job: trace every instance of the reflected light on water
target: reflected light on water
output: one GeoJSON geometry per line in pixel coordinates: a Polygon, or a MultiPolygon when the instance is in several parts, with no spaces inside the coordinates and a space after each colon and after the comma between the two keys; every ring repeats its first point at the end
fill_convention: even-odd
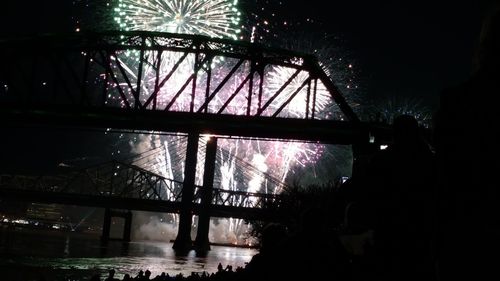
{"type": "Polygon", "coordinates": [[[71,280],[87,280],[93,273],[100,273],[102,278],[107,276],[108,270],[112,268],[116,270],[116,277],[121,279],[126,272],[132,276],[136,276],[140,270],[150,270],[153,277],[164,272],[172,276],[181,273],[185,276],[195,272],[200,273],[204,271],[208,273],[216,272],[219,263],[225,266],[230,264],[234,268],[245,265],[258,250],[253,249],[219,246],[211,246],[211,251],[204,257],[198,257],[194,251],[189,252],[187,256],[177,256],[172,248],[172,243],[144,241],[125,243],[118,241],[111,241],[105,245],[101,244],[98,236],[75,233],[55,232],[44,232],[30,230],[8,229],[0,227],[0,270],[7,274],[17,274],[21,271],[26,277],[35,276],[37,272],[45,272],[57,278],[77,274],[80,278],[75,277],[71,280]]]}

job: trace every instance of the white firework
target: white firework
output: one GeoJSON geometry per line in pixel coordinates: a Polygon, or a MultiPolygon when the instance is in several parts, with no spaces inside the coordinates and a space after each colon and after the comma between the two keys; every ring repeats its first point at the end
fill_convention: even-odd
{"type": "Polygon", "coordinates": [[[241,13],[237,10],[237,0],[127,0],[119,0],[118,7],[115,8],[115,16],[114,20],[119,24],[120,29],[128,31],[132,30],[153,31],[189,34],[199,34],[219,38],[230,38],[237,39],[237,34],[241,33],[238,27],[241,13]]]}

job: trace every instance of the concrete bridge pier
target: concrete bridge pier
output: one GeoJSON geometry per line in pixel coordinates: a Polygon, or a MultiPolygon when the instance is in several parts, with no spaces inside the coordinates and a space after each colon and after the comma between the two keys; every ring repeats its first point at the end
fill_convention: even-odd
{"type": "Polygon", "coordinates": [[[199,134],[195,133],[190,133],[188,136],[186,157],[185,164],[181,203],[181,208],[179,216],[179,222],[178,233],[173,245],[174,250],[180,253],[186,252],[192,249],[191,231],[192,219],[192,203],[194,195],[196,168],[198,148],[199,134]]]}
{"type": "Polygon", "coordinates": [[[110,236],[111,218],[111,211],[109,208],[105,208],[102,232],[101,240],[105,242],[109,241],[110,236]]]}
{"type": "Polygon", "coordinates": [[[203,186],[201,192],[201,211],[198,220],[197,234],[194,245],[195,249],[198,254],[203,254],[210,250],[209,234],[210,218],[210,207],[212,199],[216,157],[217,143],[217,138],[211,137],[207,143],[206,154],[204,166],[203,186]]]}
{"type": "Polygon", "coordinates": [[[131,236],[132,218],[132,213],[129,209],[125,214],[125,219],[123,235],[123,241],[130,242],[131,240],[131,236]]]}
{"type": "Polygon", "coordinates": [[[121,240],[125,242],[130,242],[131,240],[132,213],[130,210],[126,211],[122,211],[112,210],[109,208],[105,208],[103,224],[103,229],[101,239],[104,243],[110,240],[111,221],[112,217],[121,217],[125,220],[122,239],[121,240]]]}

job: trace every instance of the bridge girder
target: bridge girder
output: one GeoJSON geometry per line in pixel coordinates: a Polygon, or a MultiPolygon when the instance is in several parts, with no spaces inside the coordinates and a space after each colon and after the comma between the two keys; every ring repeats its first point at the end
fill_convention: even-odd
{"type": "Polygon", "coordinates": [[[246,136],[348,143],[359,141],[359,135],[344,137],[354,131],[361,132],[365,141],[367,137],[367,131],[360,131],[359,120],[339,90],[323,70],[314,56],[242,42],[191,35],[145,32],[109,32],[103,33],[56,35],[18,39],[0,40],[0,56],[3,62],[0,68],[0,81],[3,85],[0,89],[0,106],[5,124],[39,124],[108,128],[145,129],[202,133],[207,132],[225,135],[246,136]],[[326,94],[328,110],[319,110],[320,96],[326,94]]]}
{"type": "MultiPolygon", "coordinates": [[[[34,200],[34,202],[71,204],[87,206],[102,207],[109,203],[115,208],[155,211],[164,211],[176,213],[180,211],[183,186],[184,182],[169,179],[136,166],[121,162],[113,161],[58,176],[35,176],[13,175],[0,175],[0,198],[16,198],[27,201],[34,200]]],[[[210,204],[210,212],[225,217],[231,217],[231,210],[238,212],[243,219],[245,212],[260,212],[254,210],[265,209],[269,203],[279,204],[281,197],[276,194],[269,194],[230,190],[225,190],[218,188],[214,188],[209,197],[210,204]]],[[[203,188],[196,185],[191,201],[187,202],[197,215],[201,210],[200,204],[203,188]]]]}

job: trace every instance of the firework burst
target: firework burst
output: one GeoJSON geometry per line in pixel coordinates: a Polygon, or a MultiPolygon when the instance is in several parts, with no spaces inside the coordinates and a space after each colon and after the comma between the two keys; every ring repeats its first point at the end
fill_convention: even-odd
{"type": "Polygon", "coordinates": [[[119,0],[118,6],[114,9],[115,15],[114,19],[121,29],[127,31],[132,30],[153,31],[188,34],[203,34],[211,37],[236,39],[241,30],[238,27],[241,13],[237,10],[237,1],[219,0],[119,0]]]}
{"type": "Polygon", "coordinates": [[[365,114],[366,118],[372,121],[377,121],[392,124],[394,120],[394,118],[400,115],[411,115],[418,121],[421,126],[430,127],[432,116],[431,110],[425,106],[421,100],[414,98],[410,98],[399,96],[393,96],[395,97],[385,98],[373,103],[371,107],[370,106],[365,114]]]}

